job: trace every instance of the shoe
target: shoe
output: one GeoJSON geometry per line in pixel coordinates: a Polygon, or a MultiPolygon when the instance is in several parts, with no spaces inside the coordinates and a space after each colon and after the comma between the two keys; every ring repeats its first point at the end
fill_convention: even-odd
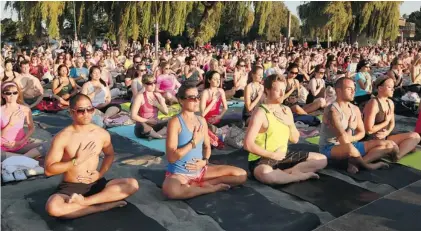
{"type": "Polygon", "coordinates": [[[23,170],[16,170],[13,174],[17,182],[18,181],[26,180],[27,178],[23,170]]]}
{"type": "Polygon", "coordinates": [[[31,169],[25,169],[24,172],[27,177],[28,177],[44,174],[44,168],[43,168],[39,166],[36,167],[31,169]]]}
{"type": "Polygon", "coordinates": [[[14,175],[8,172],[3,170],[2,177],[2,182],[6,182],[4,183],[9,182],[16,181],[15,177],[13,176],[14,175]]]}

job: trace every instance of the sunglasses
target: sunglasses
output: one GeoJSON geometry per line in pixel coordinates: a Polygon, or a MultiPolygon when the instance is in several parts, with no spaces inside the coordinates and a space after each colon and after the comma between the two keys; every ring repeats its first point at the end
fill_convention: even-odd
{"type": "Polygon", "coordinates": [[[140,72],[146,72],[146,69],[139,69],[140,72]]]}
{"type": "Polygon", "coordinates": [[[245,67],[244,63],[243,65],[238,65],[241,67],[245,67]]]}
{"type": "Polygon", "coordinates": [[[293,75],[298,75],[298,72],[288,72],[293,75]]]}
{"type": "Polygon", "coordinates": [[[83,115],[86,113],[92,114],[95,110],[95,108],[93,107],[89,107],[87,108],[83,108],[75,109],[71,109],[74,111],[78,114],[83,115]]]}
{"type": "Polygon", "coordinates": [[[8,96],[13,95],[18,95],[18,92],[16,91],[14,92],[4,92],[4,94],[8,96]]]}
{"type": "Polygon", "coordinates": [[[275,63],[276,63],[280,62],[277,60],[272,61],[275,63]]]}
{"type": "Polygon", "coordinates": [[[325,74],[325,72],[319,72],[319,74],[325,74]]]}
{"type": "Polygon", "coordinates": [[[165,70],[170,70],[170,68],[165,68],[165,70]]]}
{"type": "Polygon", "coordinates": [[[140,61],[138,62],[133,62],[136,64],[141,64],[143,62],[140,61]]]}
{"type": "Polygon", "coordinates": [[[156,81],[152,81],[154,82],[146,82],[145,85],[151,85],[156,84],[156,81]]]}
{"type": "Polygon", "coordinates": [[[195,96],[193,95],[189,96],[187,96],[181,99],[190,100],[188,101],[193,101],[200,100],[200,95],[195,96]]]}
{"type": "Polygon", "coordinates": [[[191,61],[198,61],[196,59],[192,59],[191,61]]]}

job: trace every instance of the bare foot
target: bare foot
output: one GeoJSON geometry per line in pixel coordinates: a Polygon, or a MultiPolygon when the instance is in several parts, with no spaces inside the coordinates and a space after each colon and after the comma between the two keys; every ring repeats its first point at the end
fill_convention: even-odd
{"type": "Polygon", "coordinates": [[[214,192],[221,191],[225,191],[230,189],[230,185],[224,184],[223,183],[219,184],[210,186],[214,188],[214,192]]]}
{"type": "Polygon", "coordinates": [[[101,210],[104,211],[105,211],[115,208],[119,207],[123,207],[127,205],[127,202],[122,200],[120,201],[105,203],[97,205],[97,206],[101,206],[101,210]]]}
{"type": "Polygon", "coordinates": [[[359,170],[355,165],[348,163],[348,167],[347,171],[352,174],[356,174],[359,170]]]}
{"type": "Polygon", "coordinates": [[[382,162],[379,162],[375,163],[368,164],[372,167],[369,168],[372,170],[381,169],[385,169],[389,168],[389,165],[386,163],[382,162]]]}
{"type": "Polygon", "coordinates": [[[313,172],[308,172],[306,173],[300,173],[300,181],[302,181],[310,179],[319,179],[320,177],[319,175],[313,172]]]}
{"type": "Polygon", "coordinates": [[[69,199],[67,203],[75,203],[81,205],[86,205],[85,203],[85,199],[83,195],[79,194],[73,193],[69,199]]]}

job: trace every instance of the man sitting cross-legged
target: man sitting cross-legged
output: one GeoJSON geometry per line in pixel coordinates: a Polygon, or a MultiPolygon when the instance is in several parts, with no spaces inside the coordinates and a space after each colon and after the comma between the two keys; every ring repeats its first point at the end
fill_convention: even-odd
{"type": "Polygon", "coordinates": [[[323,168],[327,165],[327,161],[326,157],[319,153],[311,152],[300,150],[292,150],[288,148],[288,142],[297,143],[299,139],[299,133],[295,126],[291,109],[282,104],[285,95],[286,81],[284,77],[280,75],[274,74],[267,77],[264,81],[264,89],[266,96],[266,102],[258,107],[250,119],[250,122],[244,140],[244,149],[250,152],[248,158],[250,171],[257,180],[266,184],[285,184],[319,177],[315,172],[323,168]]]}
{"type": "Polygon", "coordinates": [[[103,177],[111,166],[114,159],[114,152],[109,133],[103,129],[91,123],[92,115],[95,109],[92,104],[88,96],[81,94],[76,94],[70,101],[70,113],[73,120],[73,124],[65,128],[55,136],[45,161],[45,174],[48,176],[63,174],[63,182],[60,183],[55,194],[51,195],[46,205],[46,211],[52,216],[68,219],[72,219],[90,214],[105,211],[117,207],[125,206],[127,203],[123,200],[137,191],[139,187],[136,179],[130,178],[107,180],[103,177]],[[102,151],[105,155],[100,170],[96,171],[99,164],[99,155],[102,151]]]}
{"type": "Polygon", "coordinates": [[[337,97],[336,101],[330,105],[325,109],[321,128],[319,145],[321,153],[325,155],[329,159],[348,160],[348,171],[352,173],[358,172],[359,166],[368,169],[377,169],[388,165],[382,162],[374,163],[371,162],[381,159],[385,155],[397,156],[399,149],[393,141],[385,140],[372,140],[365,142],[358,142],[365,137],[365,131],[364,126],[359,108],[350,102],[353,101],[355,92],[355,84],[353,80],[348,78],[341,78],[336,81],[335,85],[335,89],[337,97]]]}

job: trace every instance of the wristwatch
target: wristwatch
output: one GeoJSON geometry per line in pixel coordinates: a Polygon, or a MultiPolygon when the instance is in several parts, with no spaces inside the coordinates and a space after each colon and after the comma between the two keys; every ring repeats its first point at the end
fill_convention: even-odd
{"type": "Polygon", "coordinates": [[[202,160],[205,160],[207,165],[209,164],[209,159],[205,157],[203,157],[202,160]]]}

